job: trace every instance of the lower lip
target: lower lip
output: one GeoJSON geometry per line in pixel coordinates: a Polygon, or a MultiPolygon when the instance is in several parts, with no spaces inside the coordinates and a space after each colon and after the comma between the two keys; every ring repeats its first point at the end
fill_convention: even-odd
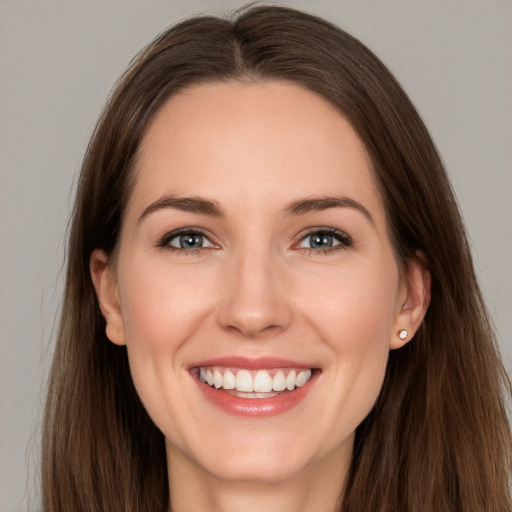
{"type": "Polygon", "coordinates": [[[274,416],[285,413],[300,403],[306,397],[317,378],[317,372],[315,371],[309,381],[303,386],[292,391],[284,392],[276,396],[267,398],[245,398],[232,395],[223,391],[219,391],[202,382],[194,376],[194,378],[206,398],[216,406],[225,412],[235,416],[256,417],[267,417],[274,416]]]}

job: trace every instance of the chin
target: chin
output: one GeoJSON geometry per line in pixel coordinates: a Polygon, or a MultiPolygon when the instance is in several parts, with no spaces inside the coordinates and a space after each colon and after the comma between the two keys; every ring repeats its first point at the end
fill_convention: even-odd
{"type": "Polygon", "coordinates": [[[238,437],[227,432],[225,437],[212,436],[205,433],[199,437],[205,442],[193,446],[177,447],[167,440],[168,458],[170,465],[176,467],[184,463],[190,465],[204,474],[226,482],[231,482],[263,484],[271,484],[292,480],[306,470],[317,459],[321,458],[313,446],[305,446],[304,440],[298,441],[293,441],[290,435],[283,436],[282,430],[276,435],[270,435],[268,431],[263,435],[246,431],[238,437]]]}
{"type": "Polygon", "coordinates": [[[208,471],[214,476],[222,480],[241,483],[262,484],[275,484],[292,480],[304,471],[307,465],[304,461],[292,458],[288,455],[284,454],[277,455],[274,453],[257,457],[249,457],[244,455],[226,460],[219,464],[218,462],[209,466],[208,471]]]}

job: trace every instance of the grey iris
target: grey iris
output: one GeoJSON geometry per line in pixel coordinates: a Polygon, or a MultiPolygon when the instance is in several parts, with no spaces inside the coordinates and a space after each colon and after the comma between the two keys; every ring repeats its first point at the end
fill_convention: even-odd
{"type": "Polygon", "coordinates": [[[179,241],[180,247],[184,249],[190,249],[201,248],[203,243],[203,236],[199,234],[195,233],[189,233],[180,236],[179,241]]]}
{"type": "Polygon", "coordinates": [[[311,248],[324,248],[333,246],[333,236],[329,234],[321,233],[310,236],[310,242],[311,248]]]}

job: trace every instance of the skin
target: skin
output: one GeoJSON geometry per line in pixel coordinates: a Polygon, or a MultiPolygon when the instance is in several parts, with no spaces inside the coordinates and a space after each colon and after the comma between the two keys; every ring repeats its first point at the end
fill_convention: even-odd
{"type": "Polygon", "coordinates": [[[133,190],[127,206],[115,262],[96,249],[91,258],[91,272],[107,327],[107,335],[114,344],[126,344],[134,383],[146,409],[166,438],[172,511],[334,511],[352,455],[355,429],[372,408],[381,388],[389,352],[407,343],[421,323],[428,302],[429,272],[416,263],[399,270],[388,234],[385,211],[366,150],[347,120],[320,96],[289,83],[232,83],[198,85],[171,98],[154,118],[141,145],[133,190]],[[285,413],[267,418],[242,418],[223,412],[204,398],[188,368],[195,362],[220,356],[283,357],[321,370],[304,401],[285,413]],[[216,203],[223,211],[223,217],[169,207],[155,209],[139,219],[148,206],[165,196],[205,198],[216,203]],[[203,246],[194,251],[161,245],[162,238],[177,228],[199,228],[205,235],[203,246]],[[349,198],[367,211],[349,205],[291,214],[286,208],[295,201],[330,196],[349,198]],[[345,234],[335,246],[322,250],[311,246],[310,232],[331,227],[345,234]],[[402,341],[396,333],[407,328],[409,337],[402,341]]]}

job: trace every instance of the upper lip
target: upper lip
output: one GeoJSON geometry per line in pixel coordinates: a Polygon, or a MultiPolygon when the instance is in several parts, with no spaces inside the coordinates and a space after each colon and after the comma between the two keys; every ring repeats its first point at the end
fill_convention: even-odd
{"type": "Polygon", "coordinates": [[[260,357],[252,358],[237,356],[229,356],[227,357],[222,357],[214,358],[197,362],[190,365],[189,368],[206,367],[216,366],[229,367],[252,370],[259,369],[288,368],[290,367],[297,368],[310,369],[314,367],[310,364],[277,357],[260,357]]]}

